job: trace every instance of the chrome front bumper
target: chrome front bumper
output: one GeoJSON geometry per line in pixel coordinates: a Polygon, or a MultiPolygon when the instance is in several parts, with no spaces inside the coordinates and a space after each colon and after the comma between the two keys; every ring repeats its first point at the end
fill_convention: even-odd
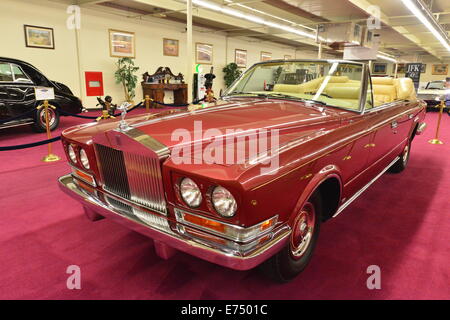
{"type": "MultiPolygon", "coordinates": [[[[271,239],[255,249],[244,254],[238,251],[223,247],[191,237],[178,231],[173,231],[181,229],[185,231],[186,227],[181,225],[175,221],[170,221],[166,216],[146,210],[145,214],[147,215],[146,220],[140,220],[124,214],[105,201],[100,199],[107,195],[96,189],[94,194],[89,194],[79,187],[75,182],[75,178],[70,174],[59,178],[60,189],[73,198],[81,202],[85,208],[87,215],[92,217],[96,214],[109,218],[135,231],[145,235],[170,247],[187,253],[213,263],[237,270],[248,270],[253,268],[265,261],[280,250],[287,244],[291,229],[287,226],[279,226],[273,231],[273,235],[271,239]]],[[[123,200],[119,200],[126,205],[132,205],[123,200]]],[[[195,230],[196,234],[202,231],[195,230]]]]}

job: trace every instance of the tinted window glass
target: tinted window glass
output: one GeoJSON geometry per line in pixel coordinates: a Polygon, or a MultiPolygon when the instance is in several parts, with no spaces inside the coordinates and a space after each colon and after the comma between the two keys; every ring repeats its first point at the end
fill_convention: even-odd
{"type": "Polygon", "coordinates": [[[429,82],[426,88],[427,89],[437,89],[441,90],[444,89],[444,82],[442,81],[435,81],[433,82],[429,82]]]}
{"type": "Polygon", "coordinates": [[[11,72],[11,68],[9,63],[1,63],[0,61],[0,82],[8,82],[13,81],[13,77],[11,72]]]}
{"type": "Polygon", "coordinates": [[[13,73],[14,73],[14,77],[15,81],[29,81],[28,77],[27,77],[21,69],[21,68],[16,65],[12,65],[13,73]]]}

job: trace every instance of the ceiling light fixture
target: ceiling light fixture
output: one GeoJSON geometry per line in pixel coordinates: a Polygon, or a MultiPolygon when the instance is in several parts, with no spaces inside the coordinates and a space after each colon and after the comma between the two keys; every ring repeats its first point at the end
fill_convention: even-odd
{"type": "Polygon", "coordinates": [[[449,52],[450,50],[450,46],[447,35],[442,32],[442,30],[439,30],[432,25],[432,22],[439,24],[435,21],[432,15],[424,4],[419,0],[414,1],[410,0],[402,0],[403,4],[419,19],[422,23],[441,43],[449,52]],[[415,5],[418,4],[419,6],[415,5]],[[427,19],[426,14],[428,17],[427,19]]]}
{"type": "Polygon", "coordinates": [[[300,24],[294,22],[290,20],[276,16],[260,10],[244,5],[240,3],[236,3],[231,0],[225,0],[225,2],[231,4],[229,5],[238,6],[254,12],[271,17],[272,18],[280,20],[288,23],[292,25],[293,26],[299,26],[314,32],[316,31],[316,29],[300,24]]]}
{"type": "Polygon", "coordinates": [[[378,52],[377,57],[381,59],[389,61],[395,63],[397,63],[397,61],[394,57],[383,52],[378,52]]]}
{"type": "Polygon", "coordinates": [[[228,15],[252,22],[258,24],[281,30],[294,34],[312,39],[316,39],[316,34],[310,33],[288,26],[269,21],[256,16],[244,13],[244,12],[228,8],[228,7],[221,6],[211,2],[202,0],[192,0],[193,4],[208,9],[228,15]]]}

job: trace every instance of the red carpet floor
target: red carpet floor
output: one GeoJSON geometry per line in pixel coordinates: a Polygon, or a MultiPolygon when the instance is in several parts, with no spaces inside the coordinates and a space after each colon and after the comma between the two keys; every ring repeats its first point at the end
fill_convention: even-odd
{"type": "MultiPolygon", "coordinates": [[[[70,170],[65,161],[47,164],[40,161],[46,152],[46,146],[17,151],[0,152],[0,298],[5,299],[450,299],[450,118],[444,115],[441,136],[446,145],[438,146],[426,143],[434,133],[437,117],[436,112],[427,116],[428,128],[425,134],[416,138],[413,145],[409,167],[401,175],[385,174],[358,199],[338,217],[324,224],[314,257],[307,270],[291,283],[281,285],[270,282],[256,270],[241,272],[230,270],[181,253],[166,262],[155,255],[152,240],[105,219],[93,224],[84,217],[81,205],[61,192],[57,185],[57,178],[70,170]],[[381,267],[381,290],[370,290],[366,288],[367,268],[370,264],[381,267]],[[70,265],[78,265],[81,269],[81,290],[68,290],[66,268],[70,265]]],[[[32,133],[28,127],[0,130],[0,146],[32,142],[45,139],[45,135],[32,133]]],[[[87,120],[62,118],[61,129],[87,120]]],[[[64,156],[60,143],[55,143],[55,154],[64,156]]]]}

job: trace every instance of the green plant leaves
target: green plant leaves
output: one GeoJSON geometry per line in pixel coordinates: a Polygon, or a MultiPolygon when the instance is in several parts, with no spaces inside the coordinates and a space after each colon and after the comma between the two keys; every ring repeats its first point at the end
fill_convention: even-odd
{"type": "Polygon", "coordinates": [[[242,72],[239,68],[236,63],[229,63],[229,64],[225,66],[222,70],[224,73],[224,78],[226,86],[229,87],[242,73],[242,72]]]}
{"type": "Polygon", "coordinates": [[[130,58],[121,58],[116,62],[117,69],[114,75],[117,84],[122,84],[124,88],[125,98],[127,101],[131,101],[135,96],[135,89],[137,85],[138,79],[135,73],[140,69],[134,65],[134,60],[130,58]]]}

